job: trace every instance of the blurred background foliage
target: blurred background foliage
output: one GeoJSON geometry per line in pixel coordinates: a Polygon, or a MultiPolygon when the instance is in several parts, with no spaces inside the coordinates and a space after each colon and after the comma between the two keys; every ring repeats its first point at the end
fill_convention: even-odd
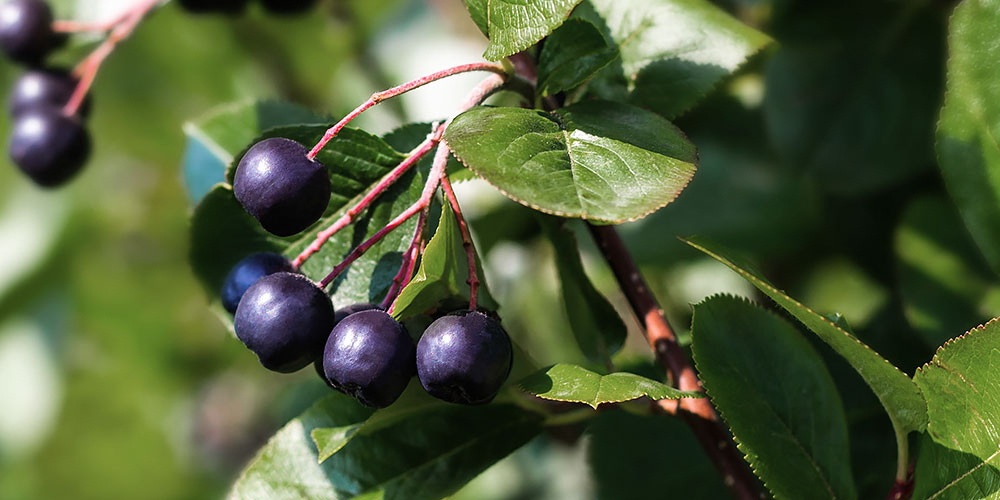
{"type": "MultiPolygon", "coordinates": [[[[82,176],[61,192],[38,192],[7,165],[0,178],[0,499],[219,498],[251,454],[276,429],[327,390],[311,371],[290,376],[266,372],[210,312],[186,262],[189,189],[179,167],[185,150],[184,124],[222,104],[262,98],[290,99],[329,116],[341,116],[374,91],[452,64],[479,59],[486,44],[458,0],[325,0],[309,15],[275,19],[254,6],[237,19],[189,15],[170,3],[152,15],[110,58],[96,81],[91,122],[96,152],[82,176]]],[[[705,234],[757,260],[771,280],[822,313],[841,313],[860,338],[908,373],[931,356],[936,345],[1000,313],[1000,289],[944,192],[931,147],[944,74],[944,27],[952,3],[924,1],[718,0],[720,6],[779,41],[725,82],[702,104],[676,121],[700,149],[700,171],[676,203],[621,230],[681,336],[690,324],[691,304],[720,291],[761,299],[740,277],[675,240],[676,235],[705,234]]],[[[640,498],[657,486],[643,479],[652,466],[686,498],[722,498],[715,473],[685,428],[672,420],[608,410],[587,429],[566,429],[537,439],[469,484],[456,498],[640,498]],[[664,476],[678,460],[698,472],[675,478],[664,476]]],[[[538,363],[584,362],[561,308],[552,252],[533,213],[474,180],[459,185],[507,329],[538,363]]],[[[888,421],[870,391],[842,360],[820,346],[846,405],[860,498],[883,495],[894,466],[894,445],[888,421]]],[[[359,123],[378,134],[407,121],[437,120],[453,112],[454,98],[477,80],[472,75],[442,82],[376,108],[359,123]]],[[[658,378],[635,322],[581,225],[578,230],[587,272],[628,320],[630,340],[615,362],[658,378]]],[[[65,0],[57,5],[62,14],[99,20],[128,1],[65,0]]],[[[84,39],[60,54],[67,65],[83,55],[89,46],[84,39]]],[[[7,87],[19,69],[4,65],[0,74],[7,87]]],[[[0,117],[0,132],[10,128],[6,117],[0,117]]]]}

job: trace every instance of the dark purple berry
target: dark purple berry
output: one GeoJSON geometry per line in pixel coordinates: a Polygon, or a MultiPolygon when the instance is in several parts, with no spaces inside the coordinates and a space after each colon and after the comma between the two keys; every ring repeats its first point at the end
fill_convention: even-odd
{"type": "Polygon", "coordinates": [[[0,5],[0,46],[9,58],[16,61],[31,64],[37,63],[43,59],[48,52],[58,44],[58,38],[52,29],[53,17],[51,9],[46,2],[39,0],[9,0],[0,5]]]}
{"type": "Polygon", "coordinates": [[[63,116],[60,109],[46,106],[40,106],[23,112],[15,120],[9,146],[10,156],[15,164],[37,184],[44,187],[54,187],[66,182],[78,172],[87,160],[91,147],[90,136],[78,117],[63,116]]]}
{"type": "Polygon", "coordinates": [[[221,291],[221,298],[224,308],[231,313],[235,314],[240,300],[244,294],[256,281],[265,276],[280,272],[294,272],[292,265],[285,257],[274,253],[257,253],[244,258],[235,265],[226,278],[221,291]]]}
{"type": "Polygon", "coordinates": [[[451,403],[474,404],[486,403],[494,398],[509,374],[513,360],[511,340],[498,322],[482,313],[465,311],[439,318],[426,328],[417,345],[417,371],[420,382],[430,395],[451,403]]]}
{"type": "Polygon", "coordinates": [[[289,236],[298,233],[317,221],[324,213],[330,198],[330,182],[328,173],[322,164],[306,157],[308,150],[298,142],[283,138],[270,138],[259,142],[249,149],[238,164],[234,181],[234,194],[249,214],[254,216],[267,231],[279,236],[289,236]]]}
{"type": "Polygon", "coordinates": [[[186,10],[193,13],[210,13],[237,14],[242,12],[245,8],[248,2],[247,0],[179,0],[179,4],[186,10]]]}
{"type": "Polygon", "coordinates": [[[324,375],[334,388],[353,396],[367,406],[378,408],[389,406],[401,395],[415,371],[414,366],[415,347],[404,327],[385,312],[380,310],[366,310],[348,316],[338,323],[331,333],[325,347],[323,358],[324,375]]]}
{"type": "Polygon", "coordinates": [[[281,272],[262,277],[246,291],[239,303],[234,320],[234,325],[237,336],[247,347],[257,355],[262,365],[270,370],[287,373],[301,369],[318,358],[322,354],[323,345],[333,326],[333,307],[327,294],[307,277],[299,274],[281,272]]]}
{"type": "MultiPolygon", "coordinates": [[[[8,101],[11,115],[15,117],[27,110],[40,106],[48,106],[56,108],[63,108],[70,99],[78,82],[70,73],[62,69],[38,69],[29,71],[20,76],[13,86],[8,101]]],[[[80,108],[79,114],[84,117],[89,114],[90,100],[89,95],[83,102],[80,108]]]]}
{"type": "Polygon", "coordinates": [[[302,12],[312,8],[317,3],[316,0],[262,0],[263,7],[272,13],[281,14],[289,14],[302,12]]]}

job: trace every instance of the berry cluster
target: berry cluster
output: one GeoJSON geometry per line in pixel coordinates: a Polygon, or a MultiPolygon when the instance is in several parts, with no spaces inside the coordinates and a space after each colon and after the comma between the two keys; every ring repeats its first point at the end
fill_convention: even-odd
{"type": "MultiPolygon", "coordinates": [[[[238,14],[245,10],[250,0],[179,0],[180,5],[188,11],[198,13],[209,13],[238,14]]],[[[286,14],[302,12],[311,8],[316,4],[316,0],[261,0],[262,5],[270,12],[278,14],[286,14]]]]}
{"type": "MultiPolygon", "coordinates": [[[[405,326],[376,304],[354,304],[336,311],[324,288],[332,280],[330,276],[318,284],[296,272],[296,266],[278,254],[253,254],[238,262],[227,277],[222,290],[223,305],[234,314],[234,327],[238,338],[254,353],[265,368],[281,372],[292,372],[314,363],[319,374],[330,387],[351,395],[367,406],[382,408],[395,402],[415,374],[429,394],[452,403],[477,404],[492,401],[511,370],[513,354],[511,341],[497,320],[475,310],[461,311],[439,318],[429,325],[415,345],[405,326]]],[[[239,203],[271,233],[282,236],[294,235],[319,220],[330,200],[330,179],[326,169],[304,146],[290,139],[272,138],[255,143],[238,163],[234,179],[234,193],[239,203]]]]}
{"type": "Polygon", "coordinates": [[[496,320],[480,312],[462,311],[437,319],[426,328],[416,345],[404,326],[375,304],[354,304],[335,311],[328,295],[310,279],[293,271],[289,262],[278,254],[262,253],[243,258],[231,271],[223,287],[223,299],[227,309],[236,301],[234,325],[238,338],[254,353],[265,368],[284,373],[294,372],[312,363],[328,386],[353,396],[365,405],[378,408],[389,406],[400,396],[414,374],[428,392],[439,399],[454,403],[477,404],[491,401],[509,374],[513,360],[511,340],[496,320]]]}
{"type": "Polygon", "coordinates": [[[75,77],[63,69],[44,67],[44,60],[49,53],[60,45],[64,37],[54,31],[52,10],[43,0],[12,0],[0,5],[0,47],[8,58],[31,68],[17,80],[9,98],[10,111],[14,121],[9,146],[9,153],[14,163],[34,182],[43,187],[53,187],[65,183],[81,169],[90,153],[91,140],[83,121],[90,107],[86,100],[70,106],[71,99],[79,83],[75,77]]]}

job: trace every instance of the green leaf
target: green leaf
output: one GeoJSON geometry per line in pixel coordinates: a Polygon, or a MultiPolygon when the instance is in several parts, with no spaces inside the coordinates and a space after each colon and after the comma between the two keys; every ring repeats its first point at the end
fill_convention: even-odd
{"type": "Polygon", "coordinates": [[[934,5],[856,0],[836,2],[797,2],[790,6],[791,12],[776,24],[775,35],[782,47],[769,62],[766,75],[765,118],[771,141],[789,164],[810,172],[826,190],[840,194],[868,193],[918,174],[931,165],[934,115],[941,97],[941,75],[937,62],[943,58],[942,10],[934,5]]]}
{"type": "Polygon", "coordinates": [[[740,22],[706,0],[590,0],[577,9],[578,15],[595,23],[619,49],[621,56],[620,64],[611,64],[591,85],[592,92],[605,99],[626,100],[633,104],[656,112],[671,120],[693,106],[724,78],[733,72],[751,56],[772,42],[769,37],[740,22]]]}
{"type": "Polygon", "coordinates": [[[844,358],[862,377],[878,398],[887,412],[899,439],[906,439],[905,433],[923,430],[927,423],[927,407],[919,388],[903,373],[884,358],[855,337],[826,318],[793,299],[769,283],[751,266],[732,257],[730,253],[701,238],[693,237],[685,240],[688,244],[732,268],[802,323],[844,358]]]}
{"type": "Polygon", "coordinates": [[[938,443],[951,449],[970,454],[989,464],[996,464],[1000,455],[1000,445],[994,434],[1000,423],[1000,401],[996,396],[1000,391],[1000,319],[992,321],[950,341],[938,350],[932,360],[918,370],[913,379],[926,397],[929,420],[926,431],[938,443]]]}
{"type": "Polygon", "coordinates": [[[484,35],[488,36],[489,31],[487,11],[488,0],[464,0],[466,8],[472,20],[484,35]]]}
{"type": "Polygon", "coordinates": [[[595,409],[601,404],[627,401],[646,396],[653,400],[705,397],[699,392],[681,391],[657,381],[631,373],[623,372],[601,375],[576,365],[568,364],[557,364],[544,369],[521,380],[518,385],[521,389],[540,398],[558,401],[584,403],[595,409]]]}
{"type": "Polygon", "coordinates": [[[847,426],[843,407],[835,385],[822,359],[812,346],[786,321],[744,300],[728,296],[715,296],[695,306],[692,323],[693,355],[700,377],[708,394],[732,430],[739,447],[754,470],[776,498],[850,499],[857,498],[850,467],[847,426]]]}
{"type": "Polygon", "coordinates": [[[574,335],[583,354],[592,362],[605,364],[624,344],[627,333],[627,328],[615,309],[609,302],[593,285],[585,272],[575,237],[559,218],[539,215],[538,219],[555,252],[555,261],[561,287],[563,303],[574,335]]]}
{"type": "Polygon", "coordinates": [[[606,39],[593,23],[580,19],[570,19],[548,36],[538,58],[538,77],[537,90],[540,95],[550,95],[575,88],[595,75],[618,56],[618,49],[606,39]]]}
{"type": "MultiPolygon", "coordinates": [[[[278,238],[264,231],[254,219],[245,213],[228,186],[219,185],[199,204],[192,218],[191,261],[197,275],[208,291],[210,297],[215,299],[229,269],[244,256],[257,251],[276,251],[293,258],[315,240],[316,234],[345,212],[355,200],[398,164],[403,156],[379,138],[355,129],[344,129],[318,157],[330,171],[333,195],[325,216],[313,226],[295,237],[278,238]]],[[[321,279],[356,246],[374,234],[399,213],[418,199],[422,190],[424,174],[416,169],[405,175],[384,193],[368,211],[330,240],[300,268],[305,274],[315,280],[321,279]]],[[[331,294],[337,307],[352,303],[380,300],[398,270],[402,253],[409,246],[416,221],[411,219],[374,246],[331,284],[331,294]]],[[[325,130],[325,126],[295,126],[271,129],[265,133],[266,137],[288,137],[305,144],[315,143],[325,130]]]]}
{"type": "Polygon", "coordinates": [[[490,465],[521,446],[541,431],[541,416],[512,405],[499,404],[471,407],[437,404],[422,411],[410,413],[385,425],[358,432],[336,453],[320,464],[317,449],[309,439],[314,430],[342,426],[342,405],[354,404],[338,393],[323,400],[284,427],[264,446],[238,479],[229,495],[230,500],[253,499],[343,499],[360,497],[386,499],[438,499],[450,495],[490,465]]]}
{"type": "MultiPolygon", "coordinates": [[[[393,315],[398,319],[406,319],[425,312],[447,299],[456,298],[468,302],[470,295],[468,280],[468,263],[459,227],[449,204],[445,204],[442,208],[437,230],[426,246],[416,273],[397,298],[393,315]]],[[[496,310],[497,303],[490,297],[486,287],[484,275],[480,267],[478,274],[481,282],[478,291],[478,300],[482,307],[489,310],[496,310]]]]}
{"type": "Polygon", "coordinates": [[[731,497],[723,479],[693,434],[681,419],[663,415],[640,416],[621,411],[599,411],[586,431],[589,438],[587,449],[588,460],[594,479],[597,500],[643,499],[664,498],[665,488],[682,493],[679,497],[685,500],[717,500],[731,497]]]}
{"type": "Polygon", "coordinates": [[[929,346],[938,346],[973,325],[981,323],[999,313],[997,305],[988,303],[988,298],[997,296],[997,282],[971,240],[953,206],[945,199],[938,197],[928,197],[915,200],[907,207],[895,235],[895,251],[898,261],[899,288],[907,320],[921,335],[929,346]]]}
{"type": "Polygon", "coordinates": [[[956,8],[949,27],[949,51],[946,90],[936,137],[936,147],[940,168],[947,188],[973,238],[994,270],[1000,272],[1000,179],[1000,141],[1000,88],[996,84],[1000,79],[1000,48],[995,43],[996,28],[1000,20],[1000,3],[985,1],[964,1],[956,8]]]}
{"type": "Polygon", "coordinates": [[[191,200],[197,203],[216,183],[223,182],[227,165],[231,163],[235,154],[266,130],[278,126],[307,123],[322,123],[328,120],[297,104],[275,101],[254,101],[218,107],[199,119],[185,123],[186,147],[182,162],[186,187],[191,200]]]}
{"type": "MultiPolygon", "coordinates": [[[[483,56],[489,60],[498,60],[528,48],[549,34],[563,23],[580,0],[490,0],[486,2],[489,44],[483,56]]],[[[474,9],[470,7],[470,13],[476,21],[478,13],[473,13],[474,9]]]]}
{"type": "Polygon", "coordinates": [[[914,473],[914,482],[913,499],[955,500],[1000,500],[1000,472],[997,468],[997,460],[993,460],[988,464],[973,455],[950,449],[935,442],[926,434],[922,434],[918,456],[914,473]]]}
{"type": "Polygon", "coordinates": [[[589,101],[546,113],[529,109],[477,107],[458,116],[445,132],[445,139],[462,162],[513,200],[540,211],[564,217],[578,217],[594,221],[617,223],[641,218],[673,201],[694,175],[697,155],[694,147],[674,125],[654,114],[631,106],[607,102],[589,101]]]}

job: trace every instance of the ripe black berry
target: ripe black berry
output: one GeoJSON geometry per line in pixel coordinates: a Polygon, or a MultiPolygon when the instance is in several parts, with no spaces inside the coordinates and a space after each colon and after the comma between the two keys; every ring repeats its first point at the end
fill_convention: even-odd
{"type": "Polygon", "coordinates": [[[512,365],[512,345],[507,334],[497,321],[479,312],[463,312],[439,318],[426,328],[417,345],[417,373],[423,387],[433,396],[452,403],[473,404],[486,403],[493,399],[508,376],[512,365]]]}
{"type": "Polygon", "coordinates": [[[405,328],[388,314],[380,310],[368,310],[355,313],[343,319],[332,331],[326,344],[323,356],[324,373],[328,381],[334,388],[351,395],[367,406],[379,408],[389,406],[402,394],[414,372],[415,347],[405,328]]]}
{"type": "Polygon", "coordinates": [[[221,291],[221,298],[224,308],[231,313],[235,314],[240,300],[244,294],[256,281],[265,276],[280,272],[293,272],[293,268],[290,262],[283,256],[273,253],[257,253],[244,258],[235,265],[227,276],[221,291]]]}
{"type": "Polygon", "coordinates": [[[39,62],[52,49],[57,45],[58,38],[53,31],[51,26],[53,21],[52,11],[46,2],[39,0],[11,0],[0,5],[0,46],[10,59],[21,62],[32,64],[39,62]]]}
{"type": "MultiPolygon", "coordinates": [[[[15,117],[27,110],[39,106],[48,106],[58,108],[65,106],[71,97],[78,82],[69,72],[61,69],[39,69],[26,72],[15,82],[11,90],[8,102],[11,114],[15,117]]],[[[89,113],[89,106],[90,100],[88,96],[80,107],[80,115],[85,116],[89,113]]]]}
{"type": "Polygon", "coordinates": [[[328,173],[322,164],[306,157],[308,150],[296,141],[283,138],[272,138],[260,141],[248,150],[238,165],[234,182],[234,194],[249,214],[254,216],[267,231],[279,236],[288,236],[298,233],[318,220],[324,212],[330,200],[330,182],[328,173]]]}
{"type": "Polygon", "coordinates": [[[327,294],[304,275],[280,272],[261,278],[246,291],[239,303],[235,316],[234,325],[237,336],[247,347],[257,355],[262,365],[270,370],[287,373],[301,369],[319,357],[322,351],[323,345],[333,326],[333,307],[327,294]]]}
{"type": "Polygon", "coordinates": [[[283,14],[298,13],[310,9],[316,4],[316,0],[262,0],[263,7],[272,13],[283,14]]]}
{"type": "Polygon", "coordinates": [[[214,12],[228,14],[234,14],[241,13],[245,8],[248,2],[247,0],[179,0],[179,4],[186,10],[190,12],[197,13],[214,12]]]}
{"type": "Polygon", "coordinates": [[[64,116],[58,108],[39,106],[23,112],[16,118],[9,146],[9,153],[14,163],[37,184],[44,187],[54,187],[67,181],[80,170],[90,153],[91,144],[89,135],[78,117],[64,116]]]}

